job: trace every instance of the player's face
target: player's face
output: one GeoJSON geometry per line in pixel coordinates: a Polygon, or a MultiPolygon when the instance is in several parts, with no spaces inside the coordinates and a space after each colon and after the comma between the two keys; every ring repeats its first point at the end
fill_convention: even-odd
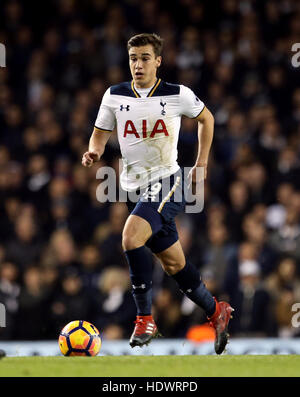
{"type": "Polygon", "coordinates": [[[129,53],[129,63],[132,76],[134,83],[137,88],[148,88],[153,86],[156,80],[156,75],[157,69],[161,63],[161,56],[156,57],[153,48],[151,44],[139,47],[134,47],[130,48],[129,53]]]}

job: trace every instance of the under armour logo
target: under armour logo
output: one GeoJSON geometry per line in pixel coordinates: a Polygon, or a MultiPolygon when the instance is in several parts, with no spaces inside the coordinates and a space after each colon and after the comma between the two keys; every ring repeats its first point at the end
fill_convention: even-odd
{"type": "Polygon", "coordinates": [[[166,101],[164,104],[161,99],[160,104],[163,108],[161,112],[162,115],[165,115],[166,114],[166,110],[165,112],[164,108],[166,104],[166,101]]]}
{"type": "Polygon", "coordinates": [[[121,105],[120,106],[120,111],[123,111],[123,109],[127,109],[125,110],[128,111],[130,110],[130,105],[125,105],[127,106],[121,105]]]}
{"type": "Polygon", "coordinates": [[[132,285],[133,289],[145,289],[146,288],[146,284],[142,284],[138,286],[132,285]]]}

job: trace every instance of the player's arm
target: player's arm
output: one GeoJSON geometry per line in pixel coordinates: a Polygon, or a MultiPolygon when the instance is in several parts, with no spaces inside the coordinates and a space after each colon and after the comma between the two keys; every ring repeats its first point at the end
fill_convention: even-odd
{"type": "Polygon", "coordinates": [[[103,131],[95,127],[89,141],[89,146],[88,151],[83,154],[82,161],[82,165],[86,167],[91,167],[95,162],[99,161],[101,157],[104,152],[106,144],[108,141],[111,134],[110,130],[109,132],[103,131]]]}
{"type": "Polygon", "coordinates": [[[110,93],[110,89],[107,89],[103,97],[96,120],[94,129],[89,141],[88,151],[83,154],[82,161],[82,165],[86,167],[91,167],[95,162],[99,161],[103,153],[104,153],[105,147],[114,128],[115,124],[115,117],[111,101],[110,93]]]}
{"type": "Polygon", "coordinates": [[[209,158],[209,154],[212,143],[214,132],[214,118],[212,114],[205,106],[201,113],[195,118],[198,122],[198,149],[197,158],[195,163],[195,167],[204,167],[204,178],[206,178],[208,158],[209,158]]]}
{"type": "Polygon", "coordinates": [[[189,174],[192,182],[196,182],[206,178],[206,171],[210,149],[212,143],[214,128],[214,117],[201,100],[196,96],[192,90],[182,84],[180,87],[181,109],[181,114],[198,121],[198,152],[196,161],[189,174]],[[199,172],[198,167],[203,167],[203,173],[199,172]]]}

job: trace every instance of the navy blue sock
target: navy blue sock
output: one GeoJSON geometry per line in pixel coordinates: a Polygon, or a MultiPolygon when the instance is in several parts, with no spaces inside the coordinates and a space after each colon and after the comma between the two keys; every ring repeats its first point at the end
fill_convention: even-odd
{"type": "Polygon", "coordinates": [[[216,307],[215,301],[212,295],[208,290],[205,285],[201,280],[199,270],[192,264],[187,261],[185,267],[178,272],[172,276],[177,282],[181,291],[187,295],[192,301],[205,310],[207,316],[210,317],[214,314],[216,307]]]}
{"type": "Polygon", "coordinates": [[[143,246],[132,250],[128,250],[124,252],[129,266],[130,276],[132,284],[132,293],[137,309],[137,315],[151,315],[152,303],[152,280],[153,266],[151,254],[146,250],[145,246],[143,246]]]}

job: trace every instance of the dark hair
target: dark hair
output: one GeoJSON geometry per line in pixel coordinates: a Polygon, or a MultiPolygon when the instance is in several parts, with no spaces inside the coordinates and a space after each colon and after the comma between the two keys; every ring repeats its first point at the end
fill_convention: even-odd
{"type": "Polygon", "coordinates": [[[143,34],[139,34],[132,37],[128,40],[127,47],[128,51],[129,51],[131,47],[139,47],[144,46],[149,44],[153,46],[153,49],[156,57],[161,55],[162,50],[163,46],[163,40],[161,37],[154,33],[150,34],[151,33],[141,33],[143,34]]]}

